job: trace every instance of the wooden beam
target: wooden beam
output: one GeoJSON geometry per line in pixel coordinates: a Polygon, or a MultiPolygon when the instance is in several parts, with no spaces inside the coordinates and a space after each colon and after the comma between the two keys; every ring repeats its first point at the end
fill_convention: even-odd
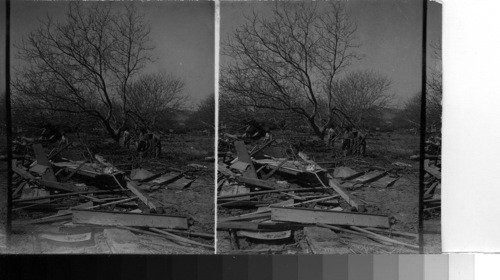
{"type": "Polygon", "coordinates": [[[238,159],[238,161],[245,162],[243,163],[248,163],[249,165],[246,171],[243,172],[243,175],[250,178],[258,178],[253,163],[245,145],[243,141],[236,141],[234,144],[237,153],[238,159]]]}
{"type": "Polygon", "coordinates": [[[42,180],[37,180],[36,182],[46,188],[65,192],[74,192],[83,191],[86,189],[83,187],[79,187],[75,185],[66,183],[61,183],[56,181],[42,180]]]}
{"type": "Polygon", "coordinates": [[[128,189],[133,193],[147,206],[152,210],[154,210],[157,214],[161,208],[158,206],[153,202],[151,200],[148,196],[142,193],[133,182],[129,181],[126,184],[127,189],[128,189]]]}
{"type": "Polygon", "coordinates": [[[264,188],[269,189],[276,189],[275,184],[271,182],[262,180],[255,178],[253,178],[241,176],[236,178],[239,182],[247,184],[252,186],[264,188]]]}
{"type": "Polygon", "coordinates": [[[213,250],[214,249],[214,245],[209,245],[197,242],[171,233],[157,228],[149,228],[149,230],[166,236],[171,238],[173,240],[187,244],[198,246],[206,248],[213,250]]]}
{"type": "Polygon", "coordinates": [[[420,249],[420,246],[415,245],[406,243],[393,239],[383,236],[355,226],[351,226],[350,228],[370,235],[374,237],[383,241],[391,243],[408,247],[413,249],[418,250],[420,249]]]}
{"type": "MultiPolygon", "coordinates": [[[[68,176],[61,179],[62,182],[66,182],[67,181],[73,177],[73,176],[88,162],[84,161],[82,162],[78,165],[76,169],[73,169],[69,175],[68,176]]],[[[63,170],[62,168],[61,170],[63,170]]]]}
{"type": "Polygon", "coordinates": [[[270,207],[271,211],[271,219],[274,221],[297,222],[297,223],[314,224],[319,223],[337,225],[359,226],[372,227],[389,228],[389,218],[386,216],[370,214],[363,214],[351,212],[343,212],[319,210],[304,209],[285,207],[270,207]]]}
{"type": "Polygon", "coordinates": [[[251,196],[256,195],[260,195],[272,193],[286,192],[295,191],[303,191],[307,192],[322,191],[326,190],[326,188],[306,188],[301,188],[281,189],[270,190],[264,191],[251,192],[246,194],[238,194],[232,195],[218,196],[217,200],[218,199],[228,199],[233,198],[250,195],[251,196]]]}
{"type": "Polygon", "coordinates": [[[33,151],[34,151],[37,162],[37,163],[48,167],[47,171],[45,173],[42,177],[44,180],[57,182],[57,180],[54,174],[51,163],[50,163],[48,158],[41,144],[37,143],[38,144],[33,144],[33,151]]]}
{"type": "Polygon", "coordinates": [[[365,205],[343,188],[328,174],[327,176],[328,178],[329,186],[334,189],[334,191],[338,193],[346,202],[358,211],[360,212],[364,212],[366,210],[365,205]]]}
{"type": "Polygon", "coordinates": [[[215,237],[214,234],[205,233],[201,232],[185,231],[170,229],[164,229],[162,228],[161,230],[168,232],[174,233],[181,234],[194,237],[198,237],[212,239],[212,241],[215,237]]]}
{"type": "Polygon", "coordinates": [[[36,178],[27,171],[23,169],[18,167],[17,165],[17,161],[13,160],[15,161],[12,161],[12,171],[16,173],[23,178],[29,180],[35,180],[36,178]]]}
{"type": "Polygon", "coordinates": [[[425,171],[433,176],[438,179],[441,180],[441,172],[435,168],[430,166],[427,166],[423,169],[425,169],[425,171]]]}
{"type": "Polygon", "coordinates": [[[243,230],[249,230],[258,231],[259,229],[259,224],[254,222],[240,222],[236,221],[238,222],[218,222],[217,225],[217,230],[228,230],[232,229],[243,230]]]}
{"type": "Polygon", "coordinates": [[[98,191],[93,191],[75,192],[62,194],[52,195],[47,196],[30,198],[13,200],[13,203],[18,203],[29,202],[39,200],[50,199],[66,197],[72,196],[76,196],[84,194],[93,194],[114,193],[120,193],[124,191],[122,190],[102,190],[98,191]]]}
{"type": "Polygon", "coordinates": [[[188,228],[187,219],[183,217],[177,216],[156,215],[150,214],[142,214],[126,212],[99,211],[91,210],[87,210],[73,209],[73,221],[74,223],[110,226],[126,226],[149,227],[169,228],[186,229],[188,228]]]}
{"type": "Polygon", "coordinates": [[[274,139],[272,139],[266,143],[261,146],[263,147],[261,147],[256,150],[251,152],[250,157],[251,157],[258,153],[264,149],[269,146],[274,142],[277,140],[274,139]]]}
{"type": "Polygon", "coordinates": [[[271,216],[271,214],[269,210],[265,211],[262,211],[253,213],[245,214],[233,217],[223,218],[218,219],[219,222],[228,222],[237,221],[252,220],[266,218],[270,218],[271,216]]]}
{"type": "Polygon", "coordinates": [[[263,176],[262,177],[263,180],[267,180],[269,178],[278,170],[287,162],[288,162],[288,159],[283,160],[278,166],[275,167],[272,167],[272,170],[267,174],[263,176]]]}

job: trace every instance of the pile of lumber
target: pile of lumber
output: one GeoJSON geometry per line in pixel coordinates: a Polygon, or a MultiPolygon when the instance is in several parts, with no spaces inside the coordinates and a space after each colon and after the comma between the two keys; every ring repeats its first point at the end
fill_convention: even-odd
{"type": "Polygon", "coordinates": [[[429,160],[424,160],[424,169],[426,173],[424,177],[424,213],[429,214],[428,216],[436,215],[440,215],[441,207],[441,171],[440,164],[431,163],[429,160]]]}
{"type": "Polygon", "coordinates": [[[273,141],[268,141],[249,150],[243,141],[234,141],[234,155],[227,153],[219,155],[218,172],[218,220],[217,224],[218,238],[218,253],[237,253],[258,252],[267,253],[293,251],[297,253],[352,253],[351,244],[361,243],[365,246],[383,246],[394,249],[395,246],[402,252],[418,250],[416,234],[392,231],[389,216],[367,213],[366,204],[354,195],[357,189],[367,186],[386,188],[391,186],[398,178],[391,174],[391,170],[381,170],[370,168],[362,172],[357,172],[347,167],[336,168],[334,172],[329,172],[302,152],[295,153],[277,146],[272,146],[273,141]],[[300,245],[298,249],[297,240],[300,245]]]}
{"type": "MultiPolygon", "coordinates": [[[[167,215],[161,202],[153,198],[150,193],[167,186],[173,189],[185,189],[195,181],[181,170],[176,171],[166,170],[155,174],[144,169],[136,169],[126,172],[120,170],[97,154],[92,162],[61,159],[57,161],[53,160],[58,151],[47,154],[43,146],[35,143],[32,147],[34,156],[27,155],[21,160],[12,160],[13,176],[13,205],[12,210],[14,214],[13,227],[14,231],[19,233],[26,232],[54,240],[62,242],[71,242],[88,241],[97,233],[104,236],[111,253],[151,253],[159,251],[146,248],[140,244],[143,237],[162,239],[159,243],[168,245],[184,253],[212,253],[214,235],[210,233],[194,232],[190,229],[191,223],[187,216],[167,215]],[[81,228],[87,234],[76,236],[68,233],[68,229],[81,228]],[[192,240],[193,236],[198,241],[192,240]]],[[[159,253],[168,253],[168,249],[159,253]]]]}

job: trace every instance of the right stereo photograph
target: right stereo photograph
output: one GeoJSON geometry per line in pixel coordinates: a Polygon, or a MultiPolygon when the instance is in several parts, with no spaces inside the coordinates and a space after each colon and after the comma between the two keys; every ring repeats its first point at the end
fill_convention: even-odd
{"type": "Polygon", "coordinates": [[[220,77],[219,82],[217,184],[217,254],[408,254],[441,252],[440,215],[441,74],[441,4],[435,2],[409,1],[296,1],[290,2],[220,1],[220,77]]]}

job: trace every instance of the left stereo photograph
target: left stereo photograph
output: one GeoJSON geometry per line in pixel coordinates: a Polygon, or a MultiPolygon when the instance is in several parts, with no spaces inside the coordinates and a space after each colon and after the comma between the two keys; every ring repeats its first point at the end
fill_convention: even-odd
{"type": "MultiPolygon", "coordinates": [[[[0,196],[0,253],[44,254],[65,253],[86,254],[214,254],[214,233],[215,73],[215,6],[213,2],[134,2],[10,1],[8,22],[2,20],[0,35],[9,42],[0,47],[2,64],[0,84],[2,101],[1,154],[2,186],[0,196]]],[[[6,5],[2,4],[1,13],[7,13],[6,5]]]]}

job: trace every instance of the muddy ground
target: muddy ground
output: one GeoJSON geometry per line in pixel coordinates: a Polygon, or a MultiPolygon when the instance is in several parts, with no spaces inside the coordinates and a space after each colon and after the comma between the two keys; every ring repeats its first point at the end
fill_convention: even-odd
{"type": "MultiPolygon", "coordinates": [[[[145,193],[155,202],[162,206],[166,215],[171,215],[187,217],[190,226],[189,231],[214,234],[214,162],[206,157],[213,157],[214,149],[213,135],[199,134],[170,134],[162,137],[162,153],[160,158],[147,157],[139,159],[135,149],[125,149],[120,147],[110,139],[97,135],[70,135],[69,139],[76,144],[60,154],[62,158],[73,160],[91,160],[88,151],[101,156],[120,170],[127,174],[133,169],[140,168],[145,169],[155,174],[162,172],[184,172],[184,178],[195,179],[192,184],[183,188],[166,186],[145,193]]],[[[103,228],[96,227],[90,227],[93,233],[92,242],[75,246],[39,239],[36,233],[24,232],[19,232],[11,236],[10,253],[111,253],[103,240],[103,228]]],[[[192,250],[185,250],[180,246],[154,236],[133,232],[139,239],[140,246],[149,253],[174,254],[178,253],[185,254],[198,253],[192,250]]],[[[57,213],[57,211],[28,211],[23,209],[13,212],[13,222],[16,223],[57,213]]],[[[106,188],[110,186],[97,186],[85,178],[74,176],[70,182],[75,184],[80,183],[87,184],[92,187],[101,187],[106,188]]],[[[196,237],[188,237],[194,241],[213,246],[214,240],[196,237]]],[[[139,208],[144,211],[149,210],[139,202],[139,208]]],[[[69,199],[58,203],[76,203],[69,199]]],[[[47,153],[54,147],[44,146],[47,153]]],[[[205,250],[200,253],[211,253],[205,250]]]]}
{"type": "MultiPolygon", "coordinates": [[[[333,149],[324,145],[322,141],[312,139],[306,135],[299,135],[281,134],[275,135],[275,139],[285,139],[285,143],[289,143],[293,146],[298,146],[314,161],[330,172],[337,166],[347,166],[357,171],[361,171],[376,167],[386,170],[392,169],[390,173],[400,178],[391,186],[382,188],[366,186],[350,192],[367,205],[367,213],[387,215],[393,223],[390,229],[394,230],[418,234],[418,220],[419,166],[418,161],[411,161],[409,156],[418,154],[419,148],[419,136],[414,134],[400,133],[392,133],[378,133],[368,138],[366,156],[348,157],[342,160],[337,157],[333,157],[333,149]],[[408,164],[412,167],[397,167],[392,164],[396,162],[408,164]]],[[[296,230],[289,240],[268,242],[256,241],[249,238],[238,238],[240,248],[236,252],[247,253],[266,253],[291,254],[310,253],[307,244],[304,240],[302,230],[296,230]]],[[[392,247],[371,245],[366,245],[364,241],[353,238],[349,245],[349,253],[418,253],[418,251],[392,247]]],[[[226,231],[218,231],[218,252],[235,252],[235,246],[231,244],[231,239],[226,231]]],[[[255,210],[218,207],[218,218],[224,218],[249,213],[255,210]]],[[[290,198],[274,194],[263,195],[258,199],[267,202],[283,201],[290,198]]],[[[278,181],[291,179],[274,175],[273,180],[278,181]]],[[[342,208],[348,209],[345,202],[341,202],[342,208]]]]}

